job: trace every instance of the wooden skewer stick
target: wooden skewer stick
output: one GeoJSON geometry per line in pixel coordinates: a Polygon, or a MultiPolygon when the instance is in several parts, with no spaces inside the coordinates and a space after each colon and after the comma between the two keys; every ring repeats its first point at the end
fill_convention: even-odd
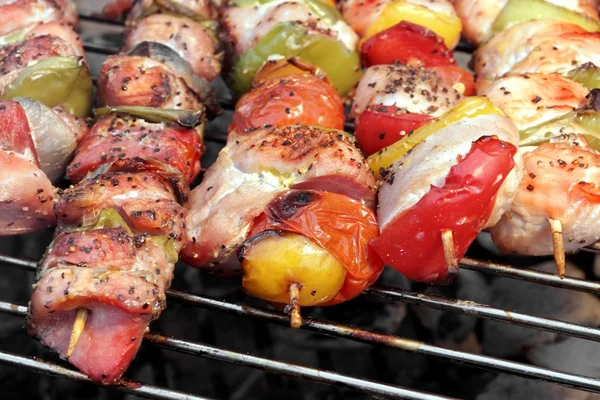
{"type": "Polygon", "coordinates": [[[441,233],[445,260],[449,271],[458,271],[458,262],[456,256],[453,239],[453,235],[451,230],[447,229],[442,230],[442,235],[441,233]]]}
{"type": "Polygon", "coordinates": [[[548,218],[552,233],[552,237],[554,252],[554,257],[557,264],[559,274],[560,278],[564,278],[565,274],[565,254],[563,236],[562,229],[562,225],[561,221],[553,218],[548,218]]]}
{"type": "Polygon", "coordinates": [[[294,328],[299,328],[302,324],[302,319],[300,311],[300,307],[298,303],[299,299],[299,293],[302,286],[298,283],[292,283],[289,288],[290,310],[290,315],[291,317],[290,322],[290,326],[294,328]]]}
{"type": "Polygon", "coordinates": [[[67,354],[68,359],[72,354],[82,333],[83,332],[88,315],[88,310],[84,308],[80,308],[77,313],[72,329],[67,354]]]}

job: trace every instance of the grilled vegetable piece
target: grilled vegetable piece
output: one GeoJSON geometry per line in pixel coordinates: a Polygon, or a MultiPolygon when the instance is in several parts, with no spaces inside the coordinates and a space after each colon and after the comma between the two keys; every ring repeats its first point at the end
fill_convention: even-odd
{"type": "Polygon", "coordinates": [[[378,219],[382,235],[371,243],[374,248],[387,264],[397,269],[410,279],[428,282],[447,282],[456,272],[456,264],[464,254],[467,248],[481,230],[494,224],[509,207],[514,196],[520,179],[519,168],[513,168],[520,163],[517,153],[518,132],[510,120],[494,109],[487,100],[480,98],[469,98],[458,105],[454,111],[396,143],[393,147],[404,149],[389,168],[380,170],[383,180],[379,195],[378,219]],[[453,249],[450,258],[447,252],[449,246],[453,249]],[[485,170],[477,166],[486,165],[485,170]],[[444,244],[441,236],[446,236],[444,244]]]}
{"type": "Polygon", "coordinates": [[[586,97],[588,90],[576,82],[563,78],[556,74],[545,75],[541,74],[523,74],[521,75],[509,75],[498,79],[484,91],[485,95],[513,121],[521,133],[520,145],[527,145],[544,141],[561,134],[561,129],[568,124],[559,123],[554,124],[548,123],[587,104],[586,97]]]}
{"type": "Polygon", "coordinates": [[[380,104],[370,106],[357,117],[355,136],[361,148],[365,155],[369,156],[398,141],[421,126],[430,122],[434,117],[424,114],[406,112],[395,106],[385,106],[380,104]]]}
{"type": "Polygon", "coordinates": [[[275,77],[262,83],[256,88],[242,96],[236,105],[230,129],[240,132],[266,124],[277,126],[283,126],[295,123],[306,125],[314,125],[339,130],[343,129],[345,117],[342,100],[335,89],[327,82],[317,76],[295,74],[275,77]]]}
{"type": "Polygon", "coordinates": [[[377,237],[379,232],[374,212],[363,204],[347,196],[322,191],[292,190],[272,201],[254,222],[248,235],[249,239],[241,246],[240,253],[244,275],[242,283],[244,290],[257,297],[274,302],[288,304],[290,284],[299,284],[299,306],[334,305],[356,297],[377,280],[383,269],[383,263],[379,257],[369,246],[369,242],[377,237]]]}
{"type": "Polygon", "coordinates": [[[50,107],[61,106],[67,111],[79,117],[84,117],[88,115],[92,105],[92,83],[86,63],[77,55],[77,51],[71,44],[56,36],[43,35],[34,37],[27,41],[5,46],[0,51],[0,68],[5,72],[0,78],[0,99],[12,99],[16,97],[28,97],[39,101],[50,107]]]}
{"type": "Polygon", "coordinates": [[[565,135],[554,139],[549,143],[542,144],[536,148],[523,147],[523,155],[525,174],[520,184],[518,193],[510,209],[490,231],[495,244],[505,253],[533,255],[548,255],[554,253],[551,228],[547,218],[560,221],[564,240],[564,251],[570,252],[590,244],[597,240],[599,231],[598,216],[600,200],[597,184],[600,174],[600,155],[589,147],[584,138],[576,135],[565,135]]]}
{"type": "Polygon", "coordinates": [[[74,152],[81,139],[89,132],[85,121],[75,117],[60,107],[52,109],[37,101],[26,98],[15,98],[17,102],[23,110],[26,116],[32,141],[35,147],[37,160],[42,170],[52,182],[57,182],[64,174],[67,165],[71,160],[74,152]]]}
{"type": "Polygon", "coordinates": [[[142,119],[124,116],[123,117],[112,114],[101,118],[94,126],[78,148],[73,161],[67,171],[67,175],[73,182],[79,182],[90,171],[94,170],[105,163],[121,159],[131,159],[135,157],[146,159],[153,159],[175,168],[183,174],[187,184],[191,183],[200,171],[200,160],[203,150],[202,139],[195,129],[173,126],[163,123],[149,123],[142,119]]]}
{"type": "Polygon", "coordinates": [[[198,22],[188,17],[169,14],[153,14],[134,23],[127,32],[122,52],[136,54],[136,48],[156,44],[160,47],[166,47],[174,52],[189,65],[195,75],[208,81],[214,80],[221,72],[220,60],[216,54],[217,50],[217,42],[213,32],[214,26],[210,21],[198,22]]]}
{"type": "Polygon", "coordinates": [[[555,19],[567,21],[574,23],[591,32],[595,32],[600,30],[600,24],[598,15],[597,4],[592,0],[579,0],[566,5],[561,1],[531,0],[509,0],[495,20],[492,26],[493,32],[500,32],[517,24],[531,20],[542,19],[555,19]]]}
{"type": "Polygon", "coordinates": [[[576,25],[554,20],[538,20],[515,26],[496,35],[478,50],[474,58],[474,69],[477,74],[477,89],[480,93],[496,78],[508,73],[540,73],[544,74],[557,73],[567,76],[569,72],[587,63],[600,65],[600,34],[587,32],[576,25]]]}
{"type": "Polygon", "coordinates": [[[270,60],[278,56],[283,58],[295,56],[316,66],[323,70],[331,80],[338,93],[342,96],[346,95],[357,83],[361,75],[360,62],[357,52],[344,46],[341,42],[328,35],[293,22],[285,22],[278,25],[259,39],[254,47],[239,57],[235,63],[231,76],[233,90],[238,97],[251,89],[254,75],[270,60]]]}
{"type": "Polygon", "coordinates": [[[422,26],[407,21],[403,21],[373,36],[363,43],[360,49],[362,63],[367,67],[375,65],[400,63],[417,66],[421,65],[425,67],[452,65],[457,63],[441,38],[430,30],[422,26]]]}
{"type": "Polygon", "coordinates": [[[323,190],[343,194],[363,202],[370,207],[374,206],[375,194],[375,181],[359,151],[343,132],[309,127],[300,125],[280,128],[262,127],[244,134],[236,131],[230,132],[227,145],[220,153],[217,160],[206,173],[201,184],[192,191],[191,210],[186,220],[187,230],[190,243],[181,255],[190,265],[212,269],[216,272],[239,272],[239,263],[230,257],[245,239],[254,219],[260,215],[271,201],[289,188],[323,190]]]}
{"type": "Polygon", "coordinates": [[[173,109],[197,110],[202,108],[202,103],[198,97],[186,84],[184,80],[165,64],[147,57],[118,55],[108,57],[102,65],[98,82],[98,101],[100,106],[138,106],[173,109]]]}

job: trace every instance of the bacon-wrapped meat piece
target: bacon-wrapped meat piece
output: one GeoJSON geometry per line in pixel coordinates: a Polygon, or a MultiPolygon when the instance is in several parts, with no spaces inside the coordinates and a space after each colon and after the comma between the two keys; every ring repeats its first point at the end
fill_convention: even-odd
{"type": "Polygon", "coordinates": [[[214,31],[214,24],[209,21],[202,23],[188,17],[165,14],[154,14],[134,22],[126,34],[126,39],[122,50],[126,53],[136,53],[136,48],[143,46],[158,46],[162,48],[166,47],[165,52],[169,50],[177,55],[183,60],[188,63],[195,75],[208,81],[215,79],[220,73],[221,69],[220,60],[216,54],[217,50],[217,42],[214,31]]]}
{"type": "Polygon", "coordinates": [[[98,101],[100,106],[138,106],[173,109],[196,110],[202,107],[202,102],[196,93],[189,88],[184,80],[165,64],[147,57],[119,55],[109,56],[102,65],[98,82],[98,101]]]}
{"type": "Polygon", "coordinates": [[[202,93],[212,93],[205,78],[218,74],[218,65],[207,75],[200,74],[198,61],[203,57],[214,60],[214,47],[186,46],[203,42],[208,34],[196,20],[172,12],[161,14],[149,8],[147,17],[136,19],[128,34],[126,50],[135,54],[110,57],[103,66],[99,82],[100,104],[106,106],[96,110],[96,123],[82,141],[68,170],[68,175],[75,184],[64,191],[54,208],[59,224],[56,235],[39,266],[38,277],[29,307],[28,326],[30,333],[93,379],[105,384],[113,384],[118,381],[135,356],[149,323],[158,317],[165,306],[165,293],[171,282],[179,251],[186,243],[185,220],[190,184],[200,172],[199,161],[203,151],[202,134],[205,117],[202,93]],[[164,29],[156,30],[157,20],[164,29]]]}
{"type": "Polygon", "coordinates": [[[78,25],[79,19],[73,0],[60,0],[56,1],[48,0],[5,0],[0,3],[0,14],[4,16],[2,25],[0,28],[0,34],[3,43],[16,40],[37,25],[44,23],[55,21],[65,22],[73,26],[78,25]]]}

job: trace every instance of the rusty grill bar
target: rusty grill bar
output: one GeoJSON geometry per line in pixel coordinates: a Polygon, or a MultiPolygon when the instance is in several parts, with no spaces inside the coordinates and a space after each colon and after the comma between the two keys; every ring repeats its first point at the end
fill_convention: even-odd
{"type": "MultiPolygon", "coordinates": [[[[337,338],[397,349],[486,369],[555,383],[578,389],[600,393],[600,380],[583,376],[492,357],[443,348],[407,338],[374,332],[322,320],[305,318],[301,329],[337,338]]],[[[264,370],[269,373],[304,379],[354,390],[378,398],[398,398],[422,400],[451,399],[446,397],[350,376],[223,349],[205,344],[177,339],[154,332],[147,332],[144,338],[145,343],[174,351],[264,370]]],[[[600,329],[504,310],[473,302],[419,293],[414,291],[375,284],[364,295],[383,299],[469,315],[593,341],[600,342],[600,329]]],[[[462,268],[560,288],[596,294],[600,294],[600,282],[567,277],[562,280],[558,275],[472,259],[464,258],[461,262],[462,268]]],[[[274,324],[289,326],[289,317],[281,312],[234,303],[205,296],[170,289],[167,293],[169,300],[212,310],[247,317],[274,324]]],[[[85,375],[60,365],[6,352],[0,352],[0,363],[30,370],[36,372],[86,383],[96,384],[85,375]]],[[[124,380],[122,384],[112,386],[113,389],[152,399],[193,400],[203,400],[208,398],[128,380],[124,380]]],[[[34,272],[36,268],[35,261],[0,254],[0,263],[34,272]]],[[[83,46],[87,52],[103,55],[113,54],[118,50],[114,45],[93,43],[86,41],[83,46]]],[[[21,317],[27,316],[26,306],[8,303],[0,300],[0,313],[21,317]]],[[[80,14],[81,19],[88,22],[121,26],[123,24],[89,14],[80,14]]],[[[222,145],[226,142],[224,137],[206,132],[204,140],[222,145]]],[[[584,250],[600,253],[600,244],[594,244],[584,250]]],[[[224,108],[232,109],[231,99],[220,99],[224,108]]],[[[468,45],[461,45],[456,50],[470,52],[474,49],[468,45]]],[[[353,123],[346,123],[346,130],[353,130],[353,123]]]]}

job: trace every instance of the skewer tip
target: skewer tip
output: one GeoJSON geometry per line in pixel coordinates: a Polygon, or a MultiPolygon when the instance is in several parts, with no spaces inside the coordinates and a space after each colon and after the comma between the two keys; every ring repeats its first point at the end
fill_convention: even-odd
{"type": "Polygon", "coordinates": [[[562,224],[560,220],[552,218],[548,218],[552,233],[552,239],[554,251],[554,257],[557,265],[558,273],[561,279],[565,277],[565,254],[563,237],[562,228],[562,224]]]}
{"type": "Polygon", "coordinates": [[[444,229],[441,233],[442,241],[443,248],[445,261],[449,272],[454,272],[458,271],[458,259],[457,261],[454,245],[453,235],[452,231],[448,229],[444,229]]]}
{"type": "Polygon", "coordinates": [[[67,352],[67,359],[71,356],[75,348],[84,329],[85,325],[88,315],[89,311],[84,308],[80,308],[77,312],[77,314],[73,325],[69,342],[69,346],[67,352]]]}
{"type": "Polygon", "coordinates": [[[290,310],[290,326],[293,328],[299,328],[302,324],[302,319],[300,309],[300,307],[298,303],[299,299],[299,292],[302,286],[298,283],[292,283],[289,288],[289,294],[290,304],[289,302],[290,310]]]}

